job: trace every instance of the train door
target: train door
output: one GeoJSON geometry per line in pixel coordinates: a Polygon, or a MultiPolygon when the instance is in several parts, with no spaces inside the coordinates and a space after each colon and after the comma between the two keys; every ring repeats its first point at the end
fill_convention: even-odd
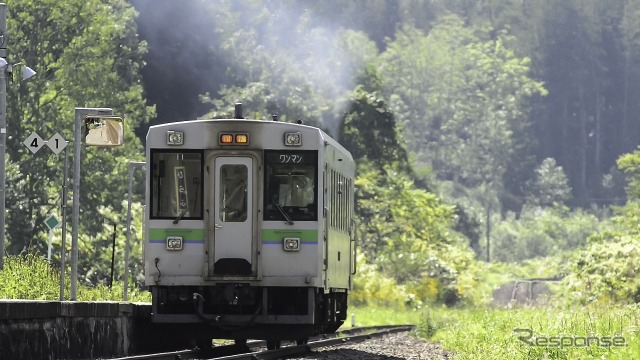
{"type": "Polygon", "coordinates": [[[253,160],[249,157],[213,157],[214,167],[213,187],[214,192],[210,198],[214,212],[208,216],[214,216],[210,221],[213,226],[213,276],[250,276],[253,272],[252,256],[253,252],[253,216],[254,212],[253,205],[253,160]]]}

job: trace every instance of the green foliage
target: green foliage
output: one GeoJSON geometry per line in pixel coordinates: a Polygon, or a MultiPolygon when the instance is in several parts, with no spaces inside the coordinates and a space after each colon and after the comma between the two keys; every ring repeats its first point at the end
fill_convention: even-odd
{"type": "Polygon", "coordinates": [[[531,206],[525,206],[517,219],[514,213],[509,212],[504,220],[496,222],[492,228],[491,243],[493,260],[505,262],[515,262],[536,257],[553,256],[568,250],[576,249],[585,245],[589,236],[601,229],[600,220],[594,215],[579,209],[572,211],[562,206],[549,207],[531,206]]]}
{"type": "Polygon", "coordinates": [[[424,317],[424,309],[407,308],[401,303],[392,303],[382,306],[371,305],[365,306],[350,304],[348,309],[349,315],[342,328],[351,328],[351,319],[355,320],[355,326],[362,326],[395,325],[418,324],[424,317]]]}
{"type": "MultiPolygon", "coordinates": [[[[51,265],[46,259],[34,253],[21,255],[7,255],[5,259],[5,267],[0,272],[0,298],[7,299],[26,299],[55,301],[59,300],[60,290],[60,271],[51,265]]],[[[88,286],[80,284],[77,288],[77,301],[122,301],[122,283],[114,283],[113,288],[109,289],[106,285],[88,286]]],[[[128,293],[129,300],[135,302],[150,302],[150,294],[131,287],[128,293]]],[[[65,280],[65,297],[69,297],[71,284],[69,272],[67,269],[65,280]]]]}
{"type": "Polygon", "coordinates": [[[542,84],[528,78],[530,59],[517,57],[508,46],[512,39],[506,32],[498,32],[496,40],[488,40],[486,29],[480,28],[476,29],[465,26],[463,19],[456,16],[442,16],[428,34],[408,25],[401,28],[380,58],[380,66],[392,109],[403,126],[403,135],[407,140],[408,149],[417,154],[416,161],[419,166],[426,165],[432,168],[439,179],[451,179],[467,186],[476,186],[484,182],[500,189],[511,156],[515,153],[514,132],[526,130],[527,116],[523,103],[527,97],[545,93],[542,84]]]}
{"type": "MultiPolygon", "coordinates": [[[[140,75],[147,44],[137,38],[135,21],[136,13],[129,3],[123,0],[73,0],[69,1],[33,0],[8,1],[7,27],[10,38],[8,45],[9,63],[23,63],[35,69],[38,74],[26,82],[21,82],[18,75],[8,87],[7,121],[8,125],[7,138],[8,167],[7,182],[7,250],[11,255],[25,250],[46,252],[46,230],[44,219],[52,214],[62,218],[58,213],[63,173],[64,154],[55,155],[46,147],[33,156],[22,143],[34,130],[46,140],[58,132],[67,140],[73,140],[74,107],[109,107],[125,117],[125,145],[117,148],[82,148],[82,163],[80,201],[81,207],[80,232],[84,242],[93,238],[103,231],[101,208],[110,208],[123,218],[122,200],[127,191],[127,160],[140,160],[142,145],[133,130],[145,123],[155,114],[155,109],[146,105],[140,75]]],[[[90,268],[97,259],[81,251],[79,268],[90,268]]],[[[139,186],[136,190],[136,201],[140,199],[141,190],[139,186]]],[[[73,153],[73,141],[68,145],[69,153],[73,153]]],[[[90,243],[85,248],[96,249],[90,243]]]]}
{"type": "MultiPolygon", "coordinates": [[[[475,309],[444,309],[434,308],[427,313],[427,319],[418,326],[418,334],[433,341],[437,341],[446,349],[456,353],[455,359],[618,359],[631,359],[640,357],[640,337],[637,332],[640,310],[637,305],[611,308],[599,306],[579,307],[574,306],[568,309],[558,308],[527,308],[504,310],[479,308],[475,309]],[[560,337],[574,338],[579,337],[609,337],[622,336],[627,346],[532,346],[518,339],[523,335],[514,329],[528,329],[534,332],[530,340],[535,342],[537,338],[560,337]]],[[[583,344],[577,340],[578,345],[583,344]]]]}
{"type": "MultiPolygon", "coordinates": [[[[109,280],[113,243],[114,227],[115,223],[115,248],[114,281],[123,281],[125,264],[126,230],[126,214],[121,214],[115,211],[110,207],[102,206],[97,209],[100,216],[102,228],[95,236],[88,236],[82,233],[79,237],[80,250],[85,259],[79,266],[79,273],[84,275],[80,277],[88,284],[106,284],[109,280]]],[[[144,284],[143,241],[142,237],[143,225],[143,211],[141,203],[132,203],[132,212],[131,240],[129,251],[129,284],[137,284],[140,288],[144,284]]],[[[122,201],[122,208],[126,209],[127,201],[122,201]]],[[[67,241],[67,246],[71,245],[67,241]]]]}
{"type": "Polygon", "coordinates": [[[629,182],[626,190],[629,197],[633,199],[640,199],[640,148],[634,151],[634,152],[622,155],[617,161],[618,168],[628,175],[629,182]]]}
{"type": "MultiPolygon", "coordinates": [[[[405,174],[410,174],[411,170],[406,152],[398,134],[394,115],[389,109],[385,101],[375,89],[371,92],[367,91],[362,86],[358,86],[353,92],[348,111],[344,114],[341,142],[352,154],[357,163],[362,168],[370,165],[378,169],[385,166],[390,167],[405,174]]],[[[368,84],[370,88],[374,88],[378,82],[378,75],[371,67],[367,69],[361,80],[368,84]]]]}
{"type": "Polygon", "coordinates": [[[612,302],[640,302],[640,280],[638,263],[640,263],[640,245],[637,241],[640,215],[640,202],[631,202],[621,209],[619,214],[614,220],[615,226],[600,232],[591,237],[587,246],[583,249],[574,253],[566,267],[567,276],[563,281],[563,295],[568,303],[575,302],[589,303],[594,302],[606,304],[612,302]]]}
{"type": "Polygon", "coordinates": [[[640,152],[637,150],[632,153],[621,156],[618,162],[618,167],[629,176],[629,183],[627,190],[630,199],[625,206],[616,209],[617,213],[610,221],[611,225],[597,232],[589,238],[588,244],[582,249],[574,253],[566,267],[567,276],[563,281],[563,296],[568,303],[577,302],[585,303],[640,302],[640,279],[638,263],[640,263],[640,245],[637,240],[640,233],[640,204],[638,200],[640,171],[640,152]]]}
{"type": "Polygon", "coordinates": [[[410,305],[416,306],[420,304],[413,304],[412,301],[414,297],[408,293],[405,286],[398,284],[396,280],[378,271],[375,266],[367,263],[363,254],[358,254],[358,265],[356,274],[354,278],[354,285],[349,297],[350,303],[356,306],[371,306],[390,307],[410,305]]]}
{"type": "Polygon", "coordinates": [[[545,206],[551,206],[555,204],[562,204],[571,198],[571,188],[568,183],[568,180],[562,168],[556,165],[555,159],[551,158],[545,158],[535,171],[537,175],[526,184],[527,202],[532,205],[545,206]]]}
{"type": "MultiPolygon", "coordinates": [[[[44,219],[53,213],[62,220],[60,213],[64,153],[55,156],[46,146],[34,155],[22,143],[34,130],[46,140],[57,133],[70,142],[68,146],[69,154],[73,153],[74,124],[74,107],[109,107],[125,117],[125,145],[110,149],[82,147],[81,163],[80,218],[80,254],[79,259],[80,281],[94,281],[107,276],[111,253],[102,242],[92,243],[93,239],[104,236],[103,222],[116,220],[123,228],[125,208],[121,205],[127,191],[127,160],[140,160],[142,145],[134,130],[155,115],[155,107],[147,106],[143,94],[140,71],[147,44],[138,39],[135,22],[136,12],[125,0],[75,0],[62,2],[47,0],[21,0],[8,2],[7,26],[10,37],[8,45],[9,63],[22,63],[35,69],[38,74],[24,83],[16,75],[8,87],[7,121],[8,125],[7,140],[8,167],[7,176],[7,250],[10,255],[25,251],[47,252],[47,239],[44,219]],[[88,270],[93,267],[101,268],[100,274],[89,275],[88,270]],[[108,258],[106,262],[97,261],[99,257],[108,258]]],[[[54,260],[59,261],[59,234],[55,235],[54,260]]],[[[135,199],[140,202],[141,182],[136,182],[135,199]]],[[[13,69],[17,73],[22,69],[19,65],[13,69]]],[[[70,174],[73,163],[69,156],[70,174]]],[[[71,190],[71,180],[66,185],[71,190]]],[[[69,206],[67,214],[72,215],[69,206]]]]}
{"type": "Polygon", "coordinates": [[[451,230],[453,219],[453,208],[442,204],[436,196],[423,190],[415,188],[413,182],[405,175],[389,169],[383,172],[372,167],[363,167],[356,181],[357,211],[362,221],[359,226],[361,237],[360,246],[368,260],[378,268],[382,273],[392,277],[400,284],[406,285],[407,292],[418,301],[440,301],[452,304],[465,296],[464,290],[457,281],[473,261],[473,255],[456,233],[451,230]]]}

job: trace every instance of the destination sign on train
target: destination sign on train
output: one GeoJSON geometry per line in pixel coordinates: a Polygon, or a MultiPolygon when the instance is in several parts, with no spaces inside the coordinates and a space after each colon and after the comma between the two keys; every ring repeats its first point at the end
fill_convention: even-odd
{"type": "Polygon", "coordinates": [[[273,163],[290,164],[316,164],[317,154],[315,151],[266,151],[265,154],[267,162],[273,163]]]}

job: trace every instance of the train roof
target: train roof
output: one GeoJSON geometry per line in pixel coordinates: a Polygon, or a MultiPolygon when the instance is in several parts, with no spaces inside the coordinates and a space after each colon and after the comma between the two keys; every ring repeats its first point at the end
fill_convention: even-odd
{"type": "Polygon", "coordinates": [[[343,147],[340,143],[321,129],[317,127],[303,124],[292,123],[277,121],[246,119],[199,119],[195,120],[188,120],[161,124],[150,126],[147,136],[147,143],[149,145],[150,137],[153,133],[171,130],[179,128],[179,130],[186,131],[191,128],[209,124],[230,125],[234,127],[238,125],[253,127],[284,127],[284,130],[289,129],[292,131],[302,131],[308,133],[316,132],[320,138],[327,142],[341,151],[347,154],[352,158],[350,152],[343,147]]]}

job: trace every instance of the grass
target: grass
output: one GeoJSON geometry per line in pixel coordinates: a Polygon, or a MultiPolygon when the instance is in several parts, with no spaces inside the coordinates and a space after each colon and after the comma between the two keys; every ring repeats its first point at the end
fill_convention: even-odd
{"type": "MultiPolygon", "coordinates": [[[[50,264],[44,257],[36,254],[28,254],[24,255],[5,255],[4,269],[0,271],[0,299],[22,299],[58,301],[60,293],[60,273],[58,269],[50,264]]],[[[105,285],[89,286],[78,284],[76,296],[78,301],[121,301],[123,292],[123,282],[116,282],[111,289],[105,285]]],[[[129,301],[138,302],[150,302],[150,293],[130,287],[128,293],[129,301]]],[[[67,271],[65,278],[65,297],[69,298],[71,281],[67,271]]]]}
{"type": "Polygon", "coordinates": [[[418,334],[433,341],[440,342],[444,348],[455,353],[454,359],[588,359],[623,359],[640,358],[640,344],[639,323],[640,307],[634,306],[598,307],[577,307],[569,309],[553,308],[481,309],[439,309],[430,311],[425,320],[419,325],[418,334]],[[608,344],[612,345],[613,341],[624,346],[603,346],[608,344]]]}
{"type": "Polygon", "coordinates": [[[422,312],[418,310],[408,310],[402,306],[382,307],[381,306],[357,307],[350,306],[348,310],[348,316],[343,327],[348,328],[352,326],[354,319],[356,326],[393,325],[412,324],[416,325],[420,323],[421,319],[424,319],[424,311],[422,312]]]}
{"type": "MultiPolygon", "coordinates": [[[[349,328],[354,320],[356,326],[407,324],[417,324],[416,335],[439,344],[455,354],[454,359],[623,359],[640,358],[640,305],[619,305],[564,308],[557,306],[538,308],[527,307],[510,309],[486,308],[466,308],[450,309],[439,307],[417,310],[406,309],[402,304],[386,306],[349,307],[347,320],[344,327],[349,328]],[[612,344],[615,338],[625,346],[598,346],[595,341],[612,344]],[[586,341],[593,343],[588,347],[586,341]]],[[[59,299],[59,271],[50,265],[44,257],[33,254],[15,256],[9,255],[5,257],[5,267],[0,273],[0,299],[30,299],[55,301],[59,299]]],[[[116,283],[112,290],[103,285],[92,287],[78,285],[78,301],[118,301],[122,299],[122,283],[116,283]]],[[[131,301],[150,301],[149,293],[131,287],[128,295],[131,301]]],[[[67,277],[65,294],[69,295],[70,281],[67,277]]]]}
{"type": "Polygon", "coordinates": [[[500,309],[496,308],[468,308],[450,309],[442,307],[435,307],[428,310],[411,310],[400,307],[387,308],[379,307],[358,307],[349,309],[349,317],[343,327],[350,327],[351,314],[355,314],[357,326],[389,324],[417,324],[416,335],[432,342],[439,342],[443,348],[452,352],[456,360],[467,359],[640,359],[640,305],[621,306],[609,306],[577,307],[569,309],[557,307],[500,309]],[[613,344],[614,339],[619,344],[623,342],[623,346],[603,346],[613,344]],[[524,342],[520,337],[532,344],[524,342]]]}

